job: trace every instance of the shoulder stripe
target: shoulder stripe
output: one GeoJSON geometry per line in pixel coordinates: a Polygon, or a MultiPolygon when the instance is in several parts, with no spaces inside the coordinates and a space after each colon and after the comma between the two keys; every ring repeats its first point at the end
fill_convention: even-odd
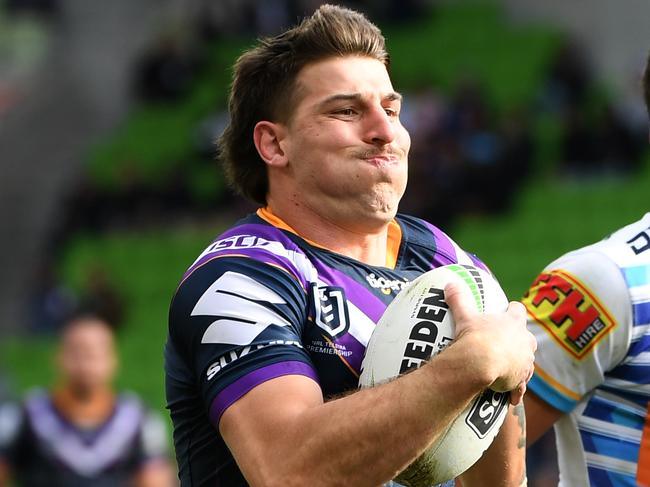
{"type": "Polygon", "coordinates": [[[570,412],[574,408],[578,401],[567,395],[561,393],[542,379],[538,369],[536,369],[535,373],[528,384],[529,389],[533,391],[536,395],[554,407],[566,413],[570,412]]]}
{"type": "Polygon", "coordinates": [[[435,243],[434,255],[433,259],[437,266],[457,263],[456,251],[450,238],[439,229],[430,223],[423,220],[419,220],[432,235],[435,243]]]}
{"type": "Polygon", "coordinates": [[[253,371],[243,376],[223,389],[213,400],[211,404],[209,416],[213,425],[218,428],[220,419],[225,410],[255,387],[271,379],[283,376],[292,375],[300,375],[308,377],[318,383],[318,379],[315,371],[312,366],[304,362],[294,360],[271,364],[253,371]]]}

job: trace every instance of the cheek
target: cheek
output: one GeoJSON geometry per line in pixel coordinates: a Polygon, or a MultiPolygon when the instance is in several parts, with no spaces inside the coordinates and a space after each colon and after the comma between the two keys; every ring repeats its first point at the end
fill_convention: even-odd
{"type": "Polygon", "coordinates": [[[398,137],[398,141],[400,148],[405,151],[405,156],[407,156],[409,152],[411,144],[411,140],[410,135],[406,128],[401,125],[400,124],[400,128],[398,137]]]}

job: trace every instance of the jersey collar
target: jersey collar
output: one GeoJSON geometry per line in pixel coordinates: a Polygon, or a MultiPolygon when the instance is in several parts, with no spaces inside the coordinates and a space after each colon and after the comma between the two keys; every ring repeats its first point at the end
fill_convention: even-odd
{"type": "MultiPolygon", "coordinates": [[[[402,229],[395,219],[391,219],[388,226],[387,241],[386,267],[392,269],[396,266],[400,246],[402,238],[402,229]]],[[[288,231],[298,236],[309,243],[310,245],[332,251],[317,243],[304,238],[284,221],[278,217],[267,207],[263,207],[258,209],[256,213],[261,218],[268,223],[280,229],[288,231]]]]}

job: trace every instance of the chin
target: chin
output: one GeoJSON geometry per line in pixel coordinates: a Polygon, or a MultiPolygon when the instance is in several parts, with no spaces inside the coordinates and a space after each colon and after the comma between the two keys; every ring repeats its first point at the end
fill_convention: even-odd
{"type": "Polygon", "coordinates": [[[395,217],[398,210],[399,203],[401,198],[401,194],[398,195],[397,192],[391,190],[388,192],[384,191],[376,195],[375,199],[371,205],[373,212],[379,216],[383,215],[386,219],[390,220],[395,217]]]}

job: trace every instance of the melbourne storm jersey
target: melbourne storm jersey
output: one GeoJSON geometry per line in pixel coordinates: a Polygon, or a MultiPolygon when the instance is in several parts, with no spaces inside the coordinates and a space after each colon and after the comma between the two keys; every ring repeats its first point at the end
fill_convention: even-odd
{"type": "Polygon", "coordinates": [[[535,281],[524,300],[529,313],[529,325],[538,340],[535,374],[528,387],[542,399],[567,414],[555,425],[560,473],[560,485],[573,487],[592,486],[600,487],[650,485],[650,417],[649,413],[650,389],[650,212],[639,221],[621,229],[603,241],[569,253],[549,265],[535,281]]]}
{"type": "Polygon", "coordinates": [[[34,390],[26,399],[23,405],[8,403],[0,407],[0,461],[8,464],[13,477],[21,487],[110,487],[130,485],[138,471],[148,462],[167,458],[167,435],[162,418],[145,410],[139,399],[132,395],[124,394],[118,397],[112,415],[101,424],[90,428],[83,428],[70,423],[54,405],[49,394],[43,390],[34,390]]]}
{"type": "Polygon", "coordinates": [[[330,251],[304,240],[268,211],[263,208],[220,236],[200,256],[186,273],[173,299],[170,311],[169,334],[165,352],[167,400],[174,425],[174,439],[182,486],[220,485],[234,487],[247,485],[218,431],[219,418],[228,407],[253,388],[267,380],[285,375],[304,375],[318,382],[326,398],[356,388],[366,345],[377,321],[404,284],[427,270],[446,264],[461,263],[483,266],[475,257],[464,252],[440,230],[419,219],[400,215],[390,224],[386,267],[375,267],[330,251]]]}

